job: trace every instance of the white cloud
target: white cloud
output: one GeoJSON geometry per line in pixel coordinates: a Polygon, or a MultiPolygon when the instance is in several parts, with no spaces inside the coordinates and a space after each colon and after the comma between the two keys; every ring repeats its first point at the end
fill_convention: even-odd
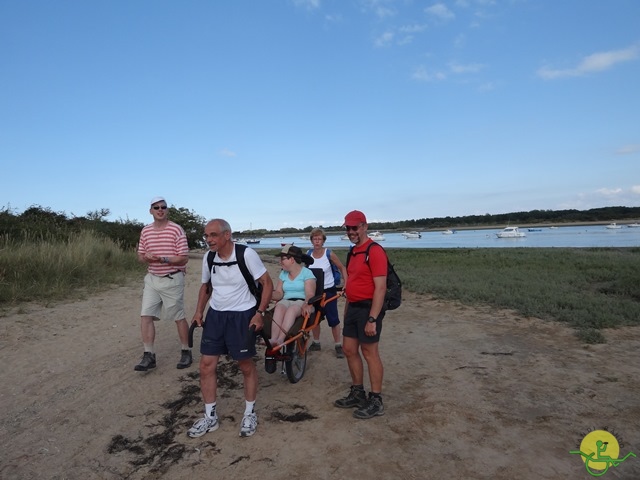
{"type": "Polygon", "coordinates": [[[631,187],[631,193],[638,195],[640,195],[640,185],[635,185],[631,187]]]}
{"type": "Polygon", "coordinates": [[[391,8],[386,5],[386,4],[390,3],[390,0],[364,0],[363,3],[365,8],[372,11],[376,16],[380,18],[384,18],[389,17],[395,15],[395,11],[391,8]]]}
{"type": "Polygon", "coordinates": [[[223,149],[219,151],[219,155],[226,157],[235,157],[237,156],[236,153],[228,149],[224,148],[223,149]]]}
{"type": "Polygon", "coordinates": [[[449,67],[451,72],[457,74],[472,73],[476,73],[480,71],[485,66],[481,64],[471,64],[463,65],[452,62],[449,65],[449,67]]]}
{"type": "Polygon", "coordinates": [[[562,69],[555,69],[547,66],[540,68],[537,72],[538,76],[547,79],[553,79],[567,77],[583,76],[592,73],[604,71],[613,67],[617,64],[634,60],[640,55],[640,49],[638,45],[634,45],[624,49],[605,52],[601,52],[595,53],[586,57],[574,68],[562,69]]]}
{"type": "Polygon", "coordinates": [[[292,0],[294,5],[298,7],[303,7],[309,9],[316,9],[320,7],[321,5],[321,0],[292,0]]]}
{"type": "Polygon", "coordinates": [[[414,72],[411,77],[413,80],[426,82],[439,81],[446,79],[446,75],[441,72],[430,72],[423,66],[419,66],[414,72]]]}
{"type": "Polygon", "coordinates": [[[409,33],[407,34],[423,32],[426,28],[427,30],[427,25],[423,24],[412,24],[410,25],[405,25],[400,27],[399,30],[402,33],[409,33]]]}
{"type": "Polygon", "coordinates": [[[615,153],[619,155],[625,155],[632,154],[638,152],[640,152],[640,144],[633,144],[629,145],[626,145],[616,150],[615,153]]]}
{"type": "Polygon", "coordinates": [[[425,13],[431,16],[437,17],[438,19],[445,20],[450,20],[455,18],[455,14],[451,10],[450,11],[444,3],[438,3],[424,9],[425,13]]]}
{"type": "Polygon", "coordinates": [[[617,196],[621,194],[623,192],[622,188],[601,188],[596,190],[596,193],[602,196],[609,197],[617,196]]]}
{"type": "Polygon", "coordinates": [[[382,35],[375,39],[374,44],[377,47],[384,47],[388,45],[393,41],[394,35],[392,32],[386,32],[382,34],[382,35]]]}

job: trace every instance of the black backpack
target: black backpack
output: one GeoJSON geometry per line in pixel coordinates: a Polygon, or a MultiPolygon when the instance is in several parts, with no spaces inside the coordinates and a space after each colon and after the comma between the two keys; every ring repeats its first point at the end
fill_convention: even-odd
{"type": "MultiPolygon", "coordinates": [[[[401,305],[402,299],[402,283],[393,266],[390,262],[388,256],[387,257],[388,269],[386,283],[387,290],[385,296],[383,306],[383,310],[395,310],[401,305]]],[[[350,249],[347,255],[346,265],[348,266],[350,259],[352,255],[363,254],[365,255],[365,263],[369,264],[369,250],[374,244],[385,250],[379,243],[371,242],[365,251],[353,253],[353,245],[350,249]]]]}
{"type": "MultiPolygon", "coordinates": [[[[263,288],[262,284],[254,280],[246,264],[244,253],[248,246],[236,243],[235,244],[236,261],[228,262],[214,262],[216,252],[208,251],[207,262],[210,273],[213,269],[215,273],[215,266],[220,266],[229,267],[237,264],[238,265],[251,293],[256,299],[256,306],[258,306],[261,299],[263,288]]],[[[210,282],[208,287],[211,287],[210,282]]]]}

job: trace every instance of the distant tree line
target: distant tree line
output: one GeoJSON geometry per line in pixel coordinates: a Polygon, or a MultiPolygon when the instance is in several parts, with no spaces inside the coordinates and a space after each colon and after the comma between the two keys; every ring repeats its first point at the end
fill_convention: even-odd
{"type": "MultiPolygon", "coordinates": [[[[629,207],[615,206],[591,209],[582,211],[573,209],[563,210],[533,210],[526,212],[515,212],[493,215],[489,214],[452,217],[439,217],[391,222],[373,222],[369,224],[369,230],[400,231],[457,228],[475,228],[509,224],[516,225],[520,224],[533,225],[559,225],[573,223],[640,221],[640,207],[629,207]]],[[[308,233],[312,230],[313,226],[308,226],[300,229],[291,228],[281,229],[276,232],[282,235],[296,235],[308,233]]],[[[342,231],[340,226],[320,227],[329,232],[342,231]]],[[[274,233],[265,231],[265,233],[274,233]]]]}
{"type": "MultiPolygon", "coordinates": [[[[89,212],[84,216],[71,216],[40,206],[32,206],[20,214],[16,214],[7,208],[0,209],[0,235],[6,236],[8,240],[19,242],[43,239],[51,241],[66,241],[70,236],[83,230],[91,230],[111,239],[124,249],[132,249],[136,247],[144,224],[138,221],[124,220],[110,221],[104,220],[110,213],[109,209],[102,209],[89,212]]],[[[181,225],[185,231],[190,248],[198,248],[203,246],[204,225],[204,218],[185,208],[177,208],[171,205],[168,210],[170,219],[181,225]]]]}
{"type": "MultiPolygon", "coordinates": [[[[40,206],[33,206],[18,215],[8,208],[0,208],[0,235],[6,236],[9,240],[18,241],[43,239],[64,241],[72,234],[85,229],[90,229],[112,239],[124,249],[132,249],[136,247],[143,224],[138,221],[123,220],[111,221],[104,220],[110,213],[109,209],[102,209],[88,212],[85,216],[71,216],[40,206]]],[[[474,228],[508,224],[545,225],[558,225],[573,223],[640,221],[640,207],[626,207],[618,206],[597,208],[588,210],[536,210],[493,215],[489,214],[452,217],[440,217],[390,222],[372,222],[369,227],[374,230],[418,230],[456,228],[474,228]]],[[[168,210],[170,219],[182,226],[185,231],[190,249],[205,247],[203,240],[205,218],[186,208],[170,206],[168,210]]],[[[235,233],[236,236],[257,236],[270,235],[291,236],[309,233],[314,227],[310,225],[304,228],[284,228],[277,230],[260,229],[235,233]]],[[[342,231],[341,226],[319,226],[329,232],[342,231]]]]}

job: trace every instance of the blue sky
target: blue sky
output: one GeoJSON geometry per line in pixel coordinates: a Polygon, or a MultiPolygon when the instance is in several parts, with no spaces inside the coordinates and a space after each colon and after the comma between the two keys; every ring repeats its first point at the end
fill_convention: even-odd
{"type": "Polygon", "coordinates": [[[35,204],[78,217],[105,207],[112,211],[108,219],[151,221],[147,204],[155,194],[207,218],[225,217],[235,229],[340,225],[347,210],[363,209],[370,222],[546,209],[585,209],[607,206],[640,206],[640,2],[636,0],[465,0],[436,1],[386,0],[56,0],[0,0],[0,207],[19,212],[35,204]]]}

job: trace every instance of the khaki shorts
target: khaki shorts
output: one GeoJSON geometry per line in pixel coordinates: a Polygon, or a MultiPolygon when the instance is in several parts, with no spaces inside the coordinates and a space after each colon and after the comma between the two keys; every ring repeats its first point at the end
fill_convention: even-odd
{"type": "Polygon", "coordinates": [[[165,277],[156,276],[148,273],[145,277],[141,312],[141,316],[148,316],[175,321],[186,318],[184,307],[184,288],[185,280],[183,272],[178,272],[165,277]]]}

